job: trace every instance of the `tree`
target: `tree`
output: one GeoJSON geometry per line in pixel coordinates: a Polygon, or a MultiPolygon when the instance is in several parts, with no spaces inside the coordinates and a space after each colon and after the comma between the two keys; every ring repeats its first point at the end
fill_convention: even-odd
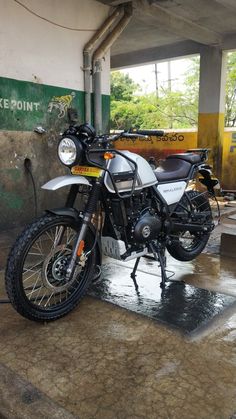
{"type": "Polygon", "coordinates": [[[111,76],[111,128],[114,129],[145,128],[155,129],[158,128],[170,128],[171,125],[175,128],[180,128],[196,126],[197,122],[198,79],[197,66],[197,59],[192,64],[193,69],[189,71],[186,77],[186,83],[188,87],[185,92],[173,91],[164,88],[160,89],[159,97],[156,97],[155,93],[146,95],[135,95],[139,88],[128,75],[118,72],[113,72],[111,76]],[[189,85],[193,82],[193,78],[195,81],[194,87],[189,85]],[[192,74],[192,80],[190,77],[192,74]]]}
{"type": "Polygon", "coordinates": [[[225,126],[229,127],[233,127],[236,126],[236,53],[229,53],[228,55],[227,66],[227,75],[226,88],[225,109],[225,126]]]}
{"type": "Polygon", "coordinates": [[[126,102],[132,100],[134,94],[137,90],[139,87],[129,76],[128,74],[124,74],[120,72],[116,71],[111,73],[111,101],[124,101],[126,102]]]}
{"type": "Polygon", "coordinates": [[[112,128],[117,129],[128,129],[132,127],[139,128],[157,128],[163,126],[165,123],[165,117],[164,120],[161,114],[160,114],[155,102],[155,95],[148,95],[135,98],[129,102],[121,101],[116,101],[111,103],[111,114],[112,128]]]}
{"type": "MultiPolygon", "coordinates": [[[[119,72],[112,73],[111,90],[111,129],[147,128],[154,129],[160,127],[166,129],[171,127],[176,128],[188,128],[197,127],[198,119],[199,76],[200,64],[200,56],[191,58],[190,65],[185,74],[184,89],[180,91],[162,87],[160,88],[158,98],[155,93],[147,95],[135,95],[139,87],[129,76],[119,72]]],[[[228,53],[226,93],[225,126],[236,126],[236,53],[228,53]]]]}

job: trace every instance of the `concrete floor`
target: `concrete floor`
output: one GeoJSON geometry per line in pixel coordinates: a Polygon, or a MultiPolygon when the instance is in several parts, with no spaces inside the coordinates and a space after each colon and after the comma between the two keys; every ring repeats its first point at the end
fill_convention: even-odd
{"type": "MultiPolygon", "coordinates": [[[[0,306],[0,418],[40,418],[121,419],[227,419],[236,417],[236,314],[235,304],[231,305],[205,327],[190,335],[185,335],[159,322],[117,306],[91,297],[86,297],[78,308],[64,318],[52,323],[42,325],[31,322],[18,315],[8,303],[0,306]]],[[[192,263],[179,263],[169,257],[169,268],[176,273],[175,280],[185,279],[187,284],[236,297],[236,260],[223,258],[213,254],[203,254],[192,263]]],[[[148,291],[141,286],[143,278],[148,277],[148,282],[156,271],[156,265],[142,263],[137,278],[141,293],[148,291]]],[[[219,249],[219,241],[220,229],[211,240],[211,250],[219,249]]],[[[5,296],[3,281],[3,271],[0,271],[0,299],[5,296]]],[[[152,288],[147,297],[151,300],[154,294],[159,294],[158,279],[156,286],[152,288]]],[[[123,268],[130,273],[129,265],[123,268]]],[[[133,286],[130,278],[128,286],[133,286]]]]}
{"type": "MultiPolygon", "coordinates": [[[[0,305],[0,360],[2,368],[9,369],[11,374],[16,374],[17,380],[21,380],[23,388],[29,382],[40,395],[40,401],[32,396],[30,403],[21,391],[19,397],[19,386],[9,385],[7,378],[1,379],[0,392],[5,415],[12,418],[55,417],[69,418],[73,416],[83,419],[169,418],[184,419],[229,419],[236,411],[236,309],[229,309],[212,325],[201,333],[191,337],[185,336],[145,317],[105,302],[87,296],[78,308],[66,317],[53,323],[43,325],[32,323],[21,317],[8,305],[0,305]],[[48,415],[42,414],[41,405],[45,407],[46,402],[48,415]],[[11,410],[7,405],[10,399],[11,410]],[[8,398],[4,397],[8,389],[8,398]]],[[[236,295],[236,265],[233,259],[227,261],[218,257],[203,255],[195,264],[187,264],[182,272],[184,279],[202,286],[206,286],[236,295]]],[[[144,273],[139,272],[138,277],[144,273]]],[[[0,295],[4,294],[3,288],[0,295]]]]}
{"type": "Polygon", "coordinates": [[[210,322],[215,322],[222,313],[236,306],[236,281],[233,275],[233,268],[236,273],[236,263],[233,262],[231,274],[216,266],[219,258],[214,258],[210,255],[202,255],[192,263],[181,263],[175,260],[171,256],[167,257],[168,275],[172,277],[172,282],[168,282],[164,290],[160,289],[160,270],[157,263],[144,258],[140,261],[135,283],[130,277],[135,262],[121,262],[107,258],[104,262],[102,276],[90,287],[89,295],[93,296],[158,321],[165,324],[170,328],[178,329],[182,333],[193,335],[201,333],[203,328],[208,327],[210,322]],[[217,269],[212,270],[212,265],[217,269]]]}

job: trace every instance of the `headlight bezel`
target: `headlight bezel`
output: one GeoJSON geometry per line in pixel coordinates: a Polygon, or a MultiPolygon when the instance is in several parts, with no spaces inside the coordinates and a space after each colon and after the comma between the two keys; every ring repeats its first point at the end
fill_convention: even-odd
{"type": "Polygon", "coordinates": [[[83,155],[83,147],[81,143],[78,138],[72,135],[64,135],[60,140],[58,144],[57,150],[57,154],[60,162],[65,166],[69,168],[70,168],[80,163],[82,159],[83,155]],[[67,164],[66,162],[62,160],[59,151],[60,151],[60,147],[61,143],[66,139],[72,141],[75,147],[75,157],[73,161],[67,164]]]}

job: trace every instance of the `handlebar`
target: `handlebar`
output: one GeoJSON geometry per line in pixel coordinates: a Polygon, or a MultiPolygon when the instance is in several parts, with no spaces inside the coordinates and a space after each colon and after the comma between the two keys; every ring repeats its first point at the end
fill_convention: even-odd
{"type": "Polygon", "coordinates": [[[165,135],[163,134],[165,134],[163,130],[158,130],[146,129],[140,130],[140,129],[138,130],[132,130],[131,132],[133,133],[142,135],[147,136],[158,136],[160,137],[165,135]]]}
{"type": "Polygon", "coordinates": [[[133,130],[130,132],[123,132],[109,136],[107,135],[98,137],[98,142],[99,140],[102,142],[113,142],[119,140],[120,138],[131,139],[139,138],[142,139],[147,139],[149,135],[158,136],[162,136],[164,135],[164,131],[162,130],[137,130],[133,131],[133,130]]]}
{"type": "Polygon", "coordinates": [[[121,136],[121,137],[126,138],[132,138],[130,139],[136,138],[140,138],[144,139],[148,138],[148,136],[140,133],[134,133],[124,132],[121,136]]]}
{"type": "Polygon", "coordinates": [[[70,125],[68,130],[65,131],[64,134],[82,135],[85,137],[84,140],[85,143],[91,144],[94,142],[103,143],[107,143],[115,141],[121,138],[132,139],[138,138],[142,139],[146,139],[150,136],[159,136],[159,137],[164,135],[164,130],[142,129],[131,129],[128,131],[123,131],[117,134],[112,135],[106,134],[96,136],[94,127],[86,123],[81,125],[70,125]]]}
{"type": "Polygon", "coordinates": [[[149,137],[146,135],[141,134],[137,133],[121,132],[122,133],[112,135],[110,136],[104,136],[98,137],[98,141],[99,140],[102,142],[113,142],[118,140],[121,138],[131,139],[140,138],[145,139],[149,137]]]}

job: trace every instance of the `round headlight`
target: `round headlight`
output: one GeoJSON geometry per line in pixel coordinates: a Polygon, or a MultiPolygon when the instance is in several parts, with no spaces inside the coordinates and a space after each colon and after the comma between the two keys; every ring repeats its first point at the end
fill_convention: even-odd
{"type": "Polygon", "coordinates": [[[77,154],[77,148],[75,143],[72,138],[64,137],[60,142],[58,146],[58,155],[61,162],[65,165],[69,166],[73,165],[76,161],[78,157],[77,154]]]}

